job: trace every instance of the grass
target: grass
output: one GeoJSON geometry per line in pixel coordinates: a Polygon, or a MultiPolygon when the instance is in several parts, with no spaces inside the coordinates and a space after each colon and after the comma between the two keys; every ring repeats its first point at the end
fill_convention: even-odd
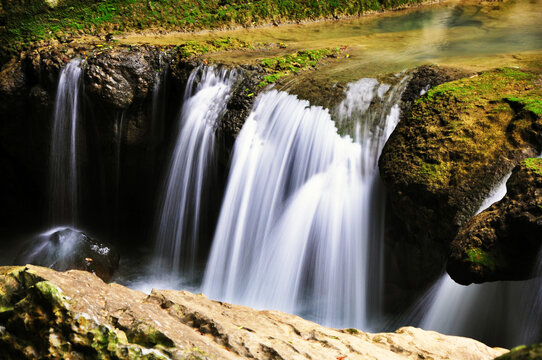
{"type": "Polygon", "coordinates": [[[221,29],[242,26],[247,27],[262,24],[289,22],[360,15],[369,11],[377,11],[411,3],[417,3],[421,0],[293,0],[256,0],[252,1],[230,0],[121,0],[98,1],[94,0],[60,0],[58,6],[49,7],[44,0],[0,0],[0,39],[3,45],[0,50],[0,59],[2,63],[28,45],[37,41],[55,39],[61,40],[85,34],[100,35],[154,29],[170,31],[189,31],[205,29],[221,29]]]}

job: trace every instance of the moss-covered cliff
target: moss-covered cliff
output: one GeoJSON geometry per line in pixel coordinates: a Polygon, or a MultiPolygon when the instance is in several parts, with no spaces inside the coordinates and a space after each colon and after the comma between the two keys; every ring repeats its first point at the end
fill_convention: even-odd
{"type": "Polygon", "coordinates": [[[540,69],[532,68],[529,72],[511,68],[502,68],[440,85],[430,90],[413,104],[390,138],[383,151],[379,164],[381,174],[390,191],[392,207],[396,215],[406,227],[406,237],[419,246],[419,258],[424,260],[425,266],[439,261],[436,249],[440,248],[441,260],[445,259],[448,245],[458,231],[476,211],[493,186],[526,157],[538,155],[542,148],[542,127],[540,107],[542,97],[540,69]]]}

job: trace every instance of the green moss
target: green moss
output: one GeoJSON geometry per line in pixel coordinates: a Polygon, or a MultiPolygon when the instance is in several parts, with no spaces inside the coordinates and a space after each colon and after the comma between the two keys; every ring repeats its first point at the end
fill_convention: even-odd
{"type": "Polygon", "coordinates": [[[527,346],[523,345],[515,347],[509,352],[495,359],[496,360],[531,360],[538,359],[542,358],[542,344],[535,344],[527,346]]]}
{"type": "Polygon", "coordinates": [[[341,50],[337,48],[333,49],[306,50],[283,56],[279,56],[262,60],[260,64],[264,69],[268,73],[258,85],[258,87],[263,87],[274,82],[283,77],[303,71],[311,68],[315,68],[322,59],[330,57],[337,57],[341,50]]]}
{"type": "Polygon", "coordinates": [[[449,176],[449,172],[450,166],[447,162],[440,162],[435,164],[433,163],[427,163],[423,162],[419,170],[421,175],[432,183],[437,183],[441,184],[446,182],[449,176]]]}
{"type": "Polygon", "coordinates": [[[523,161],[526,167],[532,170],[539,175],[541,175],[542,177],[542,158],[529,158],[523,161]]]}
{"type": "Polygon", "coordinates": [[[352,328],[348,328],[344,330],[346,331],[346,332],[353,335],[358,334],[359,334],[359,331],[356,329],[352,328]]]}
{"type": "Polygon", "coordinates": [[[525,110],[529,111],[533,113],[538,117],[542,117],[542,97],[538,94],[529,94],[525,96],[515,97],[508,97],[505,99],[511,102],[517,103],[523,106],[525,110]]]}
{"type": "Polygon", "coordinates": [[[204,41],[189,41],[185,42],[178,46],[181,56],[188,57],[205,54],[205,53],[231,50],[235,49],[252,48],[252,46],[248,43],[233,37],[222,37],[216,39],[204,41]]]}
{"type": "Polygon", "coordinates": [[[490,254],[478,248],[467,249],[466,253],[468,257],[471,262],[482,266],[490,268],[491,270],[495,269],[495,262],[493,258],[492,258],[490,254]]]}
{"type": "Polygon", "coordinates": [[[56,306],[61,307],[67,310],[69,309],[69,304],[68,300],[62,293],[61,289],[51,283],[47,281],[42,281],[35,284],[35,286],[39,291],[52,305],[56,306]]]}

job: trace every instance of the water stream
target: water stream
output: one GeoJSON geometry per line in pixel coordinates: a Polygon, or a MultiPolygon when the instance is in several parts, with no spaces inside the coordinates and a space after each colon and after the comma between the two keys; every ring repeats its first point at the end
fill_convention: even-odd
{"type": "Polygon", "coordinates": [[[355,142],[350,136],[340,136],[328,110],[310,104],[284,92],[270,91],[260,96],[236,141],[229,180],[203,284],[203,291],[211,297],[261,308],[276,309],[298,314],[331,326],[366,326],[368,319],[367,291],[372,270],[368,267],[372,241],[379,241],[382,199],[378,195],[379,181],[376,163],[383,145],[398,121],[399,109],[397,103],[404,81],[392,88],[373,79],[364,79],[349,86],[346,99],[336,111],[341,122],[353,122],[355,142]]]}
{"type": "MultiPolygon", "coordinates": [[[[231,87],[236,75],[233,71],[208,67],[199,67],[192,72],[188,80],[179,121],[179,128],[176,144],[171,159],[163,191],[159,214],[157,220],[155,273],[176,278],[180,276],[190,277],[195,275],[198,253],[204,251],[205,245],[201,236],[201,221],[208,209],[209,203],[220,201],[209,197],[212,187],[213,173],[216,169],[215,148],[214,150],[216,123],[225,110],[231,87]]],[[[205,222],[203,226],[210,226],[205,222]]]]}
{"type": "Polygon", "coordinates": [[[63,224],[75,225],[78,219],[79,205],[79,167],[80,133],[80,94],[82,70],[80,67],[81,59],[74,59],[65,66],[61,72],[56,97],[54,115],[50,154],[49,172],[50,198],[49,216],[51,226],[63,224]]]}

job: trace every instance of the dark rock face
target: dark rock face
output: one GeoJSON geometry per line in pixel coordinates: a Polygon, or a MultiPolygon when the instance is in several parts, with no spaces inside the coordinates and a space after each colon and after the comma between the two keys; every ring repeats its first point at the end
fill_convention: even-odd
{"type": "Polygon", "coordinates": [[[450,257],[448,261],[447,270],[451,277],[457,282],[465,285],[489,281],[504,280],[523,280],[530,277],[542,242],[542,159],[527,159],[515,168],[507,184],[508,194],[500,201],[470,220],[461,230],[452,243],[450,257]]]}
{"type": "Polygon", "coordinates": [[[441,273],[447,257],[449,244],[460,229],[476,211],[493,186],[525,158],[537,155],[542,148],[542,143],[536,134],[540,134],[541,127],[537,115],[520,107],[513,106],[504,99],[508,96],[527,95],[538,92],[536,82],[539,75],[508,69],[502,69],[443,84],[432,89],[419,99],[413,102],[412,107],[406,112],[385,146],[379,161],[380,174],[387,187],[392,210],[398,224],[392,236],[395,242],[394,251],[398,254],[414,254],[395,257],[407,265],[398,264],[398,269],[418,269],[409,278],[429,280],[435,278],[441,273]],[[411,258],[416,259],[414,264],[410,263],[411,258]]]}
{"type": "Polygon", "coordinates": [[[85,70],[85,79],[86,89],[89,95],[97,103],[119,110],[123,110],[135,103],[144,101],[152,90],[157,78],[156,74],[160,69],[160,53],[158,49],[153,47],[139,47],[130,49],[122,48],[103,52],[89,58],[85,70]]]}
{"type": "Polygon", "coordinates": [[[60,271],[64,271],[72,269],[82,270],[90,272],[96,275],[105,281],[110,281],[118,268],[120,258],[118,252],[112,245],[100,242],[91,238],[82,232],[68,228],[56,229],[52,231],[41,235],[32,241],[18,256],[16,260],[16,264],[31,264],[48,267],[60,271]]]}
{"type": "MultiPolygon", "coordinates": [[[[148,235],[146,231],[152,227],[157,191],[174,139],[186,83],[190,74],[201,62],[197,59],[186,59],[174,49],[149,46],[118,47],[108,48],[69,44],[56,45],[24,52],[21,57],[4,66],[0,74],[0,158],[0,165],[4,164],[10,175],[2,180],[3,188],[8,189],[13,199],[34,198],[34,205],[20,211],[11,211],[8,217],[0,217],[0,232],[7,233],[28,224],[28,219],[37,219],[32,228],[37,230],[48,224],[39,222],[47,211],[47,180],[50,142],[57,84],[60,72],[67,62],[76,57],[82,58],[84,79],[81,91],[82,135],[84,142],[81,152],[85,163],[85,218],[88,223],[78,224],[88,229],[105,228],[113,236],[132,242],[137,238],[146,241],[148,235]],[[33,184],[32,191],[28,189],[27,183],[33,184]]],[[[258,67],[249,66],[236,69],[241,73],[227,107],[228,111],[217,126],[221,178],[226,178],[225,173],[235,138],[251,108],[257,93],[258,67]]]]}

